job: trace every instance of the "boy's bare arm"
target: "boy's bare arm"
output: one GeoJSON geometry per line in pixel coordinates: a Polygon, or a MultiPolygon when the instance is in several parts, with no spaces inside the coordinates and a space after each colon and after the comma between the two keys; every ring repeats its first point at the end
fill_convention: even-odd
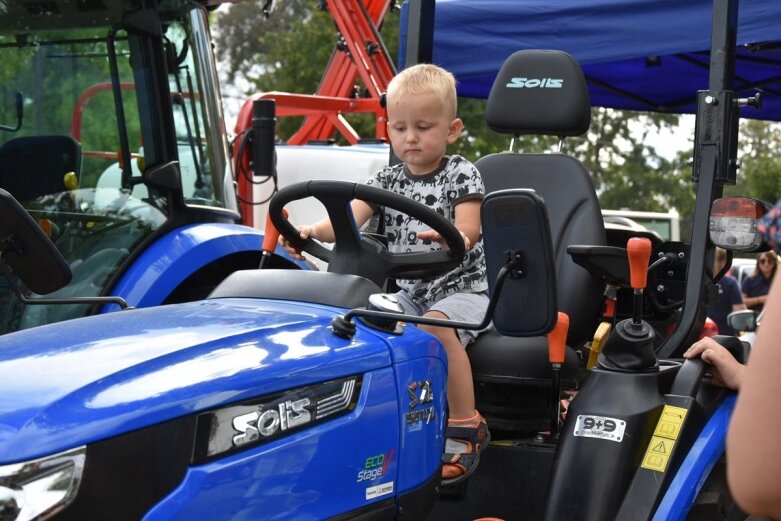
{"type": "Polygon", "coordinates": [[[464,242],[468,251],[480,238],[481,225],[480,214],[481,200],[477,199],[473,199],[460,203],[455,206],[455,227],[469,240],[464,242]]]}
{"type": "MultiPolygon", "coordinates": [[[[456,205],[455,210],[455,220],[454,225],[461,234],[467,251],[478,241],[480,234],[480,200],[469,200],[456,205]]],[[[444,248],[446,248],[446,243],[440,234],[434,230],[428,230],[423,232],[418,232],[418,237],[423,240],[432,240],[437,242],[444,248]]]]}

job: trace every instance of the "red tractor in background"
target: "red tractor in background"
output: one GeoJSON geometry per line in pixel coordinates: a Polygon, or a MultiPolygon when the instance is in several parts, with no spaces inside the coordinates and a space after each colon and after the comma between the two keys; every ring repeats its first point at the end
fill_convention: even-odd
{"type": "MultiPolygon", "coordinates": [[[[264,212],[257,216],[254,208],[274,193],[257,195],[254,187],[259,183],[253,176],[263,181],[276,177],[274,155],[265,150],[269,139],[274,140],[274,117],[305,116],[305,120],[297,132],[287,140],[286,145],[306,145],[313,142],[329,142],[337,131],[350,146],[368,142],[387,143],[386,113],[380,99],[396,71],[378,30],[385,16],[394,4],[394,0],[330,0],[326,7],[336,24],[340,37],[315,94],[298,94],[279,92],[267,92],[251,96],[241,108],[234,131],[236,138],[233,143],[233,167],[236,175],[244,223],[250,226],[263,227],[264,212]],[[350,113],[373,113],[376,121],[375,134],[370,140],[363,140],[343,115],[350,113]],[[358,78],[363,85],[362,89],[355,83],[358,78]]],[[[370,154],[375,164],[378,157],[388,159],[388,147],[383,147],[370,154]]],[[[296,181],[287,176],[284,182],[289,183],[296,181]]]]}

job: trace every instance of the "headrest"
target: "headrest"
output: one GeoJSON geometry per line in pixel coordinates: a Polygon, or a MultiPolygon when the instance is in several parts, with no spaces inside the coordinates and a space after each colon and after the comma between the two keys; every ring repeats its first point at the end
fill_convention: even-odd
{"type": "Polygon", "coordinates": [[[494,82],[487,101],[486,120],[489,127],[495,131],[514,135],[533,134],[564,136],[573,136],[585,134],[590,126],[590,103],[585,78],[579,65],[572,56],[562,51],[544,50],[524,50],[512,54],[503,64],[494,82]]]}

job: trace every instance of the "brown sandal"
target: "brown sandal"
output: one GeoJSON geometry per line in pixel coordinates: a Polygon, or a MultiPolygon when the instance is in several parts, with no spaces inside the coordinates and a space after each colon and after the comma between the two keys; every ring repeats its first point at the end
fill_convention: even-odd
{"type": "Polygon", "coordinates": [[[454,486],[468,478],[477,468],[480,454],[489,443],[491,436],[484,419],[481,415],[477,426],[453,426],[449,425],[446,429],[446,442],[445,451],[442,458],[443,466],[441,482],[443,486],[454,486]],[[452,474],[445,470],[449,468],[461,471],[457,475],[446,478],[446,474],[452,474]],[[458,451],[465,447],[465,451],[459,453],[458,451]]]}

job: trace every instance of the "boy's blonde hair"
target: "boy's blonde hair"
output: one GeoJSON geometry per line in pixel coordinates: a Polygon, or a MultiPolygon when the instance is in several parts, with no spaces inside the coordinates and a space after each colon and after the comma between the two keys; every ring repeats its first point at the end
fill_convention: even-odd
{"type": "Polygon", "coordinates": [[[415,94],[432,93],[442,100],[444,109],[449,112],[450,117],[456,117],[457,109],[456,81],[452,73],[436,65],[423,63],[415,65],[407,68],[398,73],[389,83],[387,91],[387,99],[406,94],[415,94]]]}

